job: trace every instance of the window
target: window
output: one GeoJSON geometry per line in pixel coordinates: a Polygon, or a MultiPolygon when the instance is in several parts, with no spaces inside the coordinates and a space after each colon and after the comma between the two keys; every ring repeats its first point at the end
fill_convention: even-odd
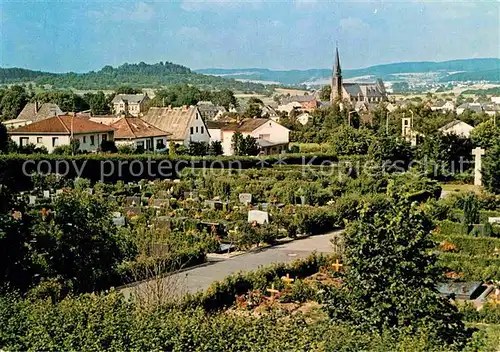
{"type": "Polygon", "coordinates": [[[86,136],[83,136],[83,143],[86,143],[86,136]]]}
{"type": "Polygon", "coordinates": [[[53,137],[52,140],[52,147],[56,147],[58,144],[58,137],[53,137]]]}
{"type": "Polygon", "coordinates": [[[201,134],[204,134],[204,127],[201,127],[201,134]]]}
{"type": "Polygon", "coordinates": [[[107,134],[103,134],[102,137],[102,141],[106,141],[107,139],[107,134]]]}
{"type": "Polygon", "coordinates": [[[37,144],[42,144],[43,137],[37,137],[37,144]]]}
{"type": "Polygon", "coordinates": [[[29,144],[29,137],[22,137],[18,140],[20,141],[20,146],[24,146],[28,144],[29,144]]]}
{"type": "Polygon", "coordinates": [[[91,135],[93,136],[90,136],[90,145],[93,146],[95,145],[95,136],[91,135]]]}
{"type": "Polygon", "coordinates": [[[194,133],[193,128],[194,127],[190,127],[190,134],[192,135],[194,133]]]}
{"type": "Polygon", "coordinates": [[[138,142],[136,142],[136,147],[139,148],[144,148],[144,142],[142,141],[138,142]]]}
{"type": "Polygon", "coordinates": [[[198,133],[198,126],[196,126],[196,133],[198,133]]]}

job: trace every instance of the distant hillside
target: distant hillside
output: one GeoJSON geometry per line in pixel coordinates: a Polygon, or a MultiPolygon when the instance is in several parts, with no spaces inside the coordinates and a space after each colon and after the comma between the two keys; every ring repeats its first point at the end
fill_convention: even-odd
{"type": "MultiPolygon", "coordinates": [[[[492,58],[484,59],[465,59],[440,62],[407,62],[378,65],[360,69],[347,70],[343,70],[343,74],[345,78],[350,78],[368,76],[382,78],[386,80],[402,80],[397,75],[404,74],[427,73],[435,73],[438,80],[445,81],[454,80],[458,81],[481,80],[495,82],[499,81],[500,59],[492,58]]],[[[247,69],[202,69],[195,71],[199,73],[247,80],[280,82],[281,84],[292,85],[299,85],[329,79],[333,69],[320,69],[277,71],[265,69],[249,68],[247,69]]]]}
{"type": "Polygon", "coordinates": [[[118,67],[105,66],[101,70],[80,74],[70,72],[61,74],[50,73],[18,68],[0,68],[0,84],[31,82],[41,85],[50,85],[56,88],[71,88],[84,90],[101,89],[113,89],[120,85],[129,85],[134,87],[143,88],[147,87],[152,88],[176,84],[191,84],[203,88],[228,88],[236,91],[253,92],[266,92],[266,85],[249,82],[241,82],[233,79],[210,76],[192,72],[189,68],[168,62],[152,64],[141,63],[131,64],[126,63],[118,67]]]}

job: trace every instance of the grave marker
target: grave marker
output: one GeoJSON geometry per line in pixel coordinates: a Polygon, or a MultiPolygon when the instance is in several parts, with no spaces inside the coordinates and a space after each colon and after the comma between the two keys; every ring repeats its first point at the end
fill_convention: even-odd
{"type": "Polygon", "coordinates": [[[488,220],[489,223],[491,224],[500,223],[500,217],[489,217],[488,220]]]}
{"type": "Polygon", "coordinates": [[[482,157],[485,153],[485,149],[478,147],[476,147],[476,148],[472,150],[472,155],[474,155],[474,185],[477,186],[482,186],[482,157]]]}
{"type": "Polygon", "coordinates": [[[264,211],[256,210],[250,210],[248,213],[248,223],[252,223],[255,222],[262,225],[262,224],[270,222],[269,221],[269,216],[268,212],[264,211]]]}
{"type": "Polygon", "coordinates": [[[138,215],[142,213],[142,211],[140,207],[135,207],[132,206],[128,207],[124,207],[124,211],[127,216],[133,216],[138,215]]]}
{"type": "Polygon", "coordinates": [[[332,264],[333,269],[335,272],[339,272],[341,267],[343,267],[343,263],[342,265],[338,259],[336,259],[336,263],[334,264],[332,264]]]}
{"type": "Polygon", "coordinates": [[[29,204],[31,205],[35,205],[36,203],[36,201],[37,197],[33,195],[29,195],[29,204]]]}
{"type": "Polygon", "coordinates": [[[93,188],[87,188],[87,192],[89,195],[93,195],[93,191],[94,192],[93,188]]]}
{"type": "Polygon", "coordinates": [[[56,195],[59,195],[63,194],[64,190],[63,189],[59,189],[55,191],[56,195]]]}
{"type": "Polygon", "coordinates": [[[126,197],[125,202],[126,205],[129,206],[133,206],[140,205],[141,203],[141,198],[137,196],[128,196],[130,197],[126,197]]]}
{"type": "Polygon", "coordinates": [[[271,288],[267,288],[269,289],[265,290],[271,294],[271,297],[269,297],[273,300],[275,299],[275,295],[280,293],[280,291],[275,289],[274,286],[274,284],[272,284],[271,288]]]}
{"type": "Polygon", "coordinates": [[[294,279],[290,278],[289,273],[287,273],[286,276],[281,277],[281,280],[286,283],[285,284],[289,286],[290,284],[294,282],[294,279]]]}
{"type": "Polygon", "coordinates": [[[44,190],[43,193],[43,197],[46,198],[50,198],[50,191],[48,190],[44,190]]]}
{"type": "Polygon", "coordinates": [[[239,195],[239,199],[240,203],[247,204],[251,204],[252,202],[252,194],[248,193],[242,193],[240,194],[239,195]]]}

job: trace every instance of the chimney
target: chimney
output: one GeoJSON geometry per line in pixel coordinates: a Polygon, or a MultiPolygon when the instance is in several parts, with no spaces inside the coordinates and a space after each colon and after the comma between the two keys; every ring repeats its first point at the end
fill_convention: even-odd
{"type": "Polygon", "coordinates": [[[183,110],[188,110],[188,106],[187,105],[183,105],[183,110]]]}
{"type": "Polygon", "coordinates": [[[34,105],[34,109],[35,115],[38,111],[38,106],[39,108],[38,103],[38,102],[39,101],[35,100],[34,105]]]}

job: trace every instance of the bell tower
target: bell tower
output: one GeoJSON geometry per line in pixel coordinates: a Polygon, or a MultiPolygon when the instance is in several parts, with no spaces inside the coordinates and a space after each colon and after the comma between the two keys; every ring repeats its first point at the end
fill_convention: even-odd
{"type": "Polygon", "coordinates": [[[338,49],[338,45],[336,45],[336,51],[333,70],[331,85],[331,94],[330,99],[331,103],[332,103],[337,100],[342,100],[342,76],[338,49]]]}

